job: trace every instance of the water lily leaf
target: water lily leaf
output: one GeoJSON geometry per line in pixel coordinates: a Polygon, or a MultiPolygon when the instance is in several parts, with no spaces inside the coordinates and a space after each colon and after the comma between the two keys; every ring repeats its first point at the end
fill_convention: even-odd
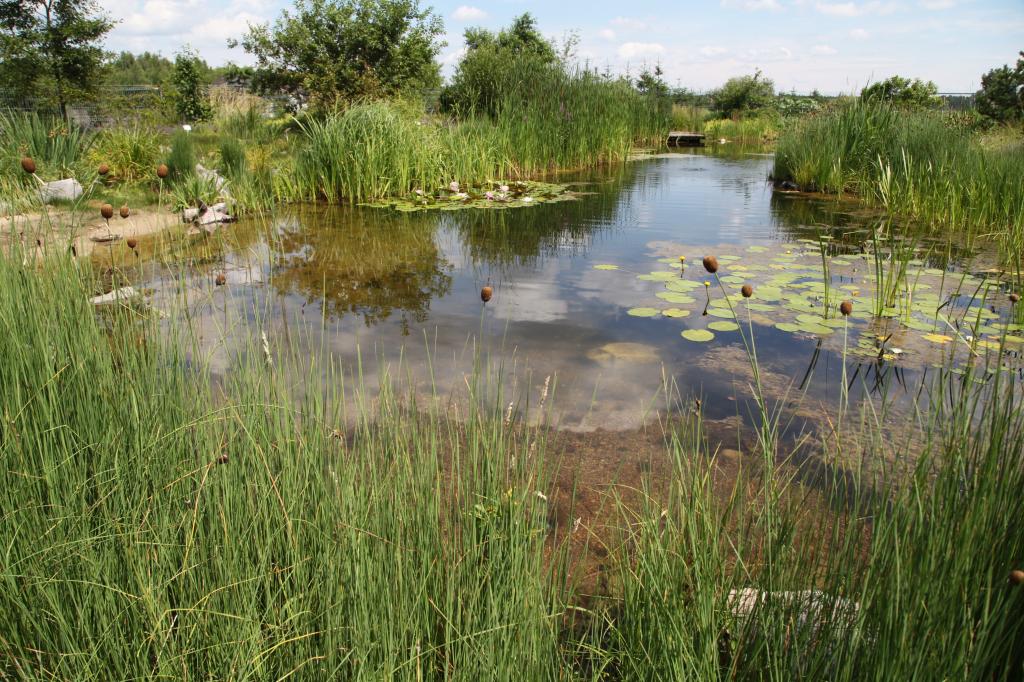
{"type": "Polygon", "coordinates": [[[836,330],[819,324],[805,323],[801,323],[799,326],[799,330],[803,332],[822,336],[825,335],[831,334],[836,330]]]}
{"type": "Polygon", "coordinates": [[[708,314],[717,317],[721,318],[736,319],[733,311],[727,308],[717,307],[709,307],[708,314]]]}
{"type": "Polygon", "coordinates": [[[797,324],[785,322],[775,323],[775,328],[785,332],[793,333],[797,332],[801,328],[797,324]]]}
{"type": "Polygon", "coordinates": [[[640,275],[639,274],[638,279],[649,281],[669,281],[679,278],[676,273],[669,271],[655,271],[648,274],[640,275]]]}
{"type": "Polygon", "coordinates": [[[665,284],[666,289],[683,293],[703,287],[703,283],[690,280],[686,280],[676,279],[665,284]]]}
{"type": "Polygon", "coordinates": [[[712,330],[722,332],[730,332],[739,330],[739,325],[733,322],[732,322],[722,320],[709,323],[707,327],[712,330]]]}
{"type": "Polygon", "coordinates": [[[668,291],[657,292],[656,297],[671,303],[681,304],[682,305],[694,303],[696,299],[686,294],[668,291]]]}
{"type": "Polygon", "coordinates": [[[735,275],[729,275],[719,278],[722,282],[730,284],[742,284],[747,281],[745,278],[735,275]]]}
{"type": "Polygon", "coordinates": [[[952,342],[953,338],[949,336],[935,333],[923,335],[923,339],[932,343],[940,344],[944,344],[952,342]]]}
{"type": "Polygon", "coordinates": [[[690,341],[702,343],[710,341],[714,339],[714,334],[709,331],[701,329],[688,329],[681,332],[682,337],[690,341]]]}
{"type": "Polygon", "coordinates": [[[671,309],[661,310],[663,316],[674,318],[681,318],[689,316],[692,311],[675,308],[669,308],[671,309]]]}
{"type": "Polygon", "coordinates": [[[620,269],[618,265],[610,264],[599,264],[592,266],[598,270],[618,270],[620,269]]]}
{"type": "Polygon", "coordinates": [[[746,304],[749,309],[753,311],[768,312],[775,310],[776,306],[771,305],[762,303],[757,303],[749,302],[746,304]]]}
{"type": "Polygon", "coordinates": [[[754,253],[763,253],[768,251],[768,248],[763,246],[757,246],[756,245],[747,247],[747,251],[754,253]]]}
{"type": "Polygon", "coordinates": [[[652,317],[657,315],[661,312],[658,309],[646,307],[636,307],[628,310],[627,314],[638,317],[652,317]]]}

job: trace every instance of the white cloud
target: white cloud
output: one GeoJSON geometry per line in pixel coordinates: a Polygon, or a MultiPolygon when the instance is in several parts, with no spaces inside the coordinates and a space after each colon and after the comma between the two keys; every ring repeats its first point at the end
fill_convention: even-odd
{"type": "Polygon", "coordinates": [[[631,59],[637,57],[661,55],[665,53],[665,47],[659,43],[650,43],[628,42],[621,45],[617,51],[618,56],[623,59],[631,59]]]}
{"type": "Polygon", "coordinates": [[[777,0],[721,0],[721,6],[727,8],[742,9],[748,11],[769,10],[773,11],[780,10],[781,6],[777,0]]]}
{"type": "Polygon", "coordinates": [[[943,10],[952,8],[955,4],[954,0],[920,0],[919,5],[928,10],[943,10]]]}
{"type": "Polygon", "coordinates": [[[609,41],[614,40],[616,36],[615,32],[611,29],[605,29],[599,30],[599,36],[604,39],[609,41]]]}
{"type": "Polygon", "coordinates": [[[812,48],[812,53],[816,55],[834,55],[838,53],[838,50],[828,45],[817,45],[812,48]]]}
{"type": "Polygon", "coordinates": [[[727,48],[720,46],[709,46],[702,46],[699,51],[701,55],[708,57],[712,57],[717,56],[724,54],[728,52],[727,48]]]}
{"type": "Polygon", "coordinates": [[[451,16],[454,20],[462,22],[471,21],[476,21],[481,20],[487,17],[487,13],[482,9],[472,6],[463,5],[455,9],[451,16]]]}
{"type": "Polygon", "coordinates": [[[610,21],[612,25],[628,30],[640,31],[647,28],[647,24],[640,20],[634,18],[618,16],[610,21]]]}
{"type": "Polygon", "coordinates": [[[846,17],[856,17],[871,14],[885,15],[890,14],[896,10],[896,5],[890,3],[886,3],[875,0],[873,1],[859,4],[854,2],[843,2],[839,3],[819,2],[815,5],[816,9],[821,13],[831,16],[846,17]]]}
{"type": "Polygon", "coordinates": [[[859,40],[864,40],[869,38],[870,36],[869,32],[862,28],[858,28],[856,29],[852,29],[849,33],[850,37],[859,40]]]}

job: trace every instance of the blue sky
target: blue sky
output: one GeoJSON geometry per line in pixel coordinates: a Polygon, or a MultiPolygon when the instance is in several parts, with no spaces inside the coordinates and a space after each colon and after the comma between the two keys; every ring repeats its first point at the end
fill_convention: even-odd
{"type": "MultiPolygon", "coordinates": [[[[468,26],[500,27],[522,12],[532,12],[544,34],[561,41],[570,31],[579,36],[577,59],[615,72],[636,71],[659,62],[671,84],[702,90],[713,88],[729,77],[761,69],[781,90],[847,92],[897,73],[935,81],[943,92],[977,90],[981,74],[993,67],[1013,62],[1024,47],[1024,0],[716,0],[692,1],[644,0],[621,1],[439,0],[429,3],[444,20],[448,44],[440,54],[447,74],[458,60],[463,46],[462,31],[468,26]]],[[[242,35],[248,23],[272,21],[291,0],[100,0],[104,9],[121,23],[109,34],[108,50],[155,51],[170,56],[184,44],[191,44],[212,64],[249,62],[245,53],[227,48],[226,39],[242,35]]]]}

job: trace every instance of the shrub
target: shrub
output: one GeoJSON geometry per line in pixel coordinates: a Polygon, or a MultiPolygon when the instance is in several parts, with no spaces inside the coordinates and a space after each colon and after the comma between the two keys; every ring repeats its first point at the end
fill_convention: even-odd
{"type": "Polygon", "coordinates": [[[775,94],[773,81],[763,77],[759,69],[754,75],[731,78],[720,88],[711,93],[712,105],[715,112],[722,117],[732,117],[747,112],[762,109],[771,105],[775,94]]]}
{"type": "Polygon", "coordinates": [[[206,83],[203,74],[203,62],[192,49],[187,47],[176,56],[172,82],[175,91],[174,98],[178,115],[183,120],[189,122],[203,121],[209,118],[211,110],[206,91],[206,83]]]}
{"type": "Polygon", "coordinates": [[[156,134],[152,129],[136,125],[123,127],[110,128],[99,133],[89,155],[90,162],[94,165],[102,163],[108,164],[114,177],[125,183],[133,183],[152,176],[153,170],[159,159],[159,147],[156,134]]]}
{"type": "Polygon", "coordinates": [[[893,76],[883,81],[872,84],[862,89],[860,96],[865,102],[880,102],[889,103],[901,109],[918,110],[937,109],[943,104],[938,95],[938,89],[934,82],[917,79],[909,79],[898,76],[893,76]]]}
{"type": "Polygon", "coordinates": [[[221,142],[219,152],[220,152],[221,170],[226,176],[232,179],[240,178],[246,172],[246,155],[241,143],[236,137],[224,137],[221,142]]]}

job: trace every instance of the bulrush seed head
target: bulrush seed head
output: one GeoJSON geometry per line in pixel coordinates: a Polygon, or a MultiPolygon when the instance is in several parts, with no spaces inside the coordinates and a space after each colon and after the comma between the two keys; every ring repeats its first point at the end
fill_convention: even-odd
{"type": "Polygon", "coordinates": [[[130,211],[129,206],[126,204],[119,208],[119,214],[122,219],[126,219],[130,216],[130,211]]]}
{"type": "Polygon", "coordinates": [[[845,316],[849,316],[853,310],[853,306],[852,302],[847,300],[848,301],[843,301],[840,305],[840,312],[845,316]]]}
{"type": "Polygon", "coordinates": [[[750,298],[753,293],[753,287],[748,284],[744,284],[741,289],[742,296],[745,298],[750,298]]]}
{"type": "Polygon", "coordinates": [[[1020,301],[1020,294],[1014,292],[1014,293],[1009,294],[1009,299],[1011,303],[1015,304],[1020,301]]]}
{"type": "Polygon", "coordinates": [[[216,286],[223,286],[226,282],[226,276],[222,273],[218,273],[215,279],[216,286]]]}
{"type": "Polygon", "coordinates": [[[33,158],[26,156],[21,159],[21,166],[24,171],[29,174],[35,174],[36,170],[36,164],[33,158]]]}
{"type": "Polygon", "coordinates": [[[168,177],[169,171],[168,167],[164,164],[160,164],[157,168],[156,173],[160,179],[164,179],[168,177]]]}
{"type": "Polygon", "coordinates": [[[703,259],[703,265],[707,272],[714,274],[718,271],[719,265],[717,258],[714,256],[705,256],[703,259]]]}
{"type": "Polygon", "coordinates": [[[485,303],[491,300],[493,293],[493,289],[490,285],[482,287],[480,295],[482,301],[485,303]]]}
{"type": "Polygon", "coordinates": [[[1009,582],[1014,585],[1020,585],[1024,584],[1024,570],[1017,569],[1010,571],[1009,582]]]}
{"type": "Polygon", "coordinates": [[[128,238],[126,241],[126,244],[129,248],[134,250],[137,246],[138,243],[136,239],[132,238],[128,238]]]}
{"type": "Polygon", "coordinates": [[[110,170],[109,166],[105,163],[101,163],[98,168],[97,171],[100,176],[106,176],[110,170]]]}
{"type": "Polygon", "coordinates": [[[112,219],[114,212],[112,205],[108,204],[102,204],[100,211],[102,217],[107,220],[112,219]]]}

